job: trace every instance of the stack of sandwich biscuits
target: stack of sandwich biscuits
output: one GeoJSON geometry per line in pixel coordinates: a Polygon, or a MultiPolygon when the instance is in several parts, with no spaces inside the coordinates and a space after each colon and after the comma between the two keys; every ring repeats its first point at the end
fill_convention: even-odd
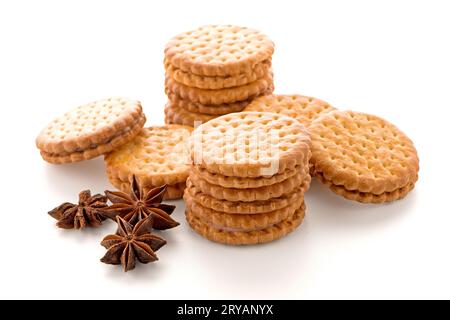
{"type": "Polygon", "coordinates": [[[309,173],[310,147],[311,141],[305,127],[296,120],[286,116],[272,113],[252,112],[242,112],[222,116],[202,125],[195,129],[190,139],[190,152],[193,163],[189,176],[184,196],[186,204],[186,216],[189,224],[197,233],[210,240],[226,244],[237,245],[259,244],[272,241],[282,237],[294,230],[301,224],[305,214],[304,193],[308,190],[311,179],[309,173]]]}
{"type": "Polygon", "coordinates": [[[165,67],[166,73],[165,90],[169,100],[165,108],[166,123],[172,123],[193,126],[197,123],[203,123],[225,114],[242,111],[254,98],[270,93],[274,90],[271,60],[274,50],[274,44],[269,38],[256,30],[242,27],[230,26],[211,25],[202,27],[193,31],[183,33],[175,37],[165,46],[165,67]]]}

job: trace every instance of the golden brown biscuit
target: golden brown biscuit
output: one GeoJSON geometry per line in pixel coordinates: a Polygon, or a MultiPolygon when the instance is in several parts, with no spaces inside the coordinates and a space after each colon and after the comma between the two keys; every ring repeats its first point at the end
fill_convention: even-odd
{"type": "Polygon", "coordinates": [[[91,159],[105,154],[125,144],[135,137],[142,129],[144,125],[146,120],[145,116],[143,116],[131,127],[119,133],[114,137],[107,143],[103,144],[92,144],[90,148],[80,151],[76,151],[69,153],[61,153],[57,154],[53,153],[48,153],[41,150],[41,155],[44,160],[50,163],[55,164],[61,164],[78,162],[91,159]]]}
{"type": "Polygon", "coordinates": [[[305,159],[310,156],[310,139],[309,134],[303,125],[293,118],[273,113],[243,112],[225,115],[207,122],[195,129],[190,140],[190,146],[191,156],[194,164],[206,169],[210,172],[229,176],[242,177],[253,177],[268,176],[280,173],[288,169],[294,169],[297,165],[305,163],[305,159]]]}
{"type": "Polygon", "coordinates": [[[334,186],[341,187],[350,192],[369,193],[375,195],[381,195],[401,190],[411,190],[410,186],[415,184],[418,178],[419,162],[416,150],[411,140],[396,127],[385,120],[375,116],[351,111],[334,111],[320,117],[309,127],[312,138],[312,163],[317,174],[334,186]]]}
{"type": "Polygon", "coordinates": [[[179,34],[169,41],[165,48],[165,58],[169,63],[177,68],[192,74],[207,76],[225,76],[251,73],[255,66],[271,57],[274,51],[274,44],[269,38],[256,30],[242,27],[227,25],[207,25],[199,28],[195,30],[179,34]]]}
{"type": "Polygon", "coordinates": [[[138,136],[128,143],[118,148],[105,156],[105,162],[109,176],[116,180],[125,181],[131,181],[131,177],[135,175],[143,186],[160,186],[165,184],[172,185],[185,182],[189,171],[189,155],[187,147],[187,141],[193,128],[185,126],[175,125],[168,125],[166,126],[154,126],[143,129],[138,136]]]}
{"type": "Polygon", "coordinates": [[[294,118],[307,127],[311,124],[311,122],[323,114],[335,110],[332,106],[325,102],[316,98],[298,95],[265,95],[267,96],[262,96],[255,99],[246,107],[244,111],[270,112],[283,114],[294,118]]]}
{"type": "Polygon", "coordinates": [[[138,133],[145,123],[145,119],[140,102],[123,98],[111,98],[93,102],[85,105],[80,106],[55,119],[44,129],[40,133],[36,140],[36,144],[45,160],[54,163],[63,163],[87,160],[108,152],[132,139],[138,133]]]}

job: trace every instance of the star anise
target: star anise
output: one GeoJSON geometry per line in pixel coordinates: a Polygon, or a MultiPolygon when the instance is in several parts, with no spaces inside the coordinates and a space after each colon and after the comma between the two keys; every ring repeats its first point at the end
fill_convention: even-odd
{"type": "Polygon", "coordinates": [[[68,229],[82,229],[88,226],[95,227],[100,226],[105,217],[101,214],[100,209],[107,207],[107,198],[103,195],[97,194],[91,197],[91,193],[88,189],[84,191],[80,192],[78,205],[66,202],[47,213],[57,220],[56,225],[61,228],[68,229]]]}
{"type": "Polygon", "coordinates": [[[138,261],[145,264],[159,260],[154,252],[166,244],[165,240],[151,233],[153,218],[151,215],[146,218],[139,221],[134,227],[119,216],[115,217],[118,227],[116,234],[106,236],[100,244],[109,250],[101,260],[102,263],[117,265],[121,263],[125,272],[126,272],[135,268],[135,260],[138,259],[138,261]]]}
{"type": "Polygon", "coordinates": [[[102,210],[102,214],[111,219],[115,219],[117,215],[133,225],[149,216],[153,216],[153,229],[162,230],[173,228],[180,224],[169,215],[175,210],[175,206],[161,203],[167,189],[166,185],[152,189],[145,193],[141,187],[140,187],[135,176],[133,176],[131,187],[131,192],[129,195],[122,192],[105,191],[106,196],[113,204],[113,205],[102,210]]]}

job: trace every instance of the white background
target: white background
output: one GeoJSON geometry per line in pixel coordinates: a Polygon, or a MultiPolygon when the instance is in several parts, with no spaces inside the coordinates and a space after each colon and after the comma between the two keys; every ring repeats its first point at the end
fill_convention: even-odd
{"type": "Polygon", "coordinates": [[[450,298],[450,240],[449,177],[450,9],[447,1],[177,1],[0,1],[0,61],[1,163],[0,298],[127,298],[148,299],[185,298],[450,298]],[[46,212],[64,201],[75,201],[79,191],[88,188],[97,193],[109,188],[102,158],[74,165],[52,166],[42,160],[34,144],[37,133],[53,118],[78,105],[109,96],[123,96],[142,100],[149,124],[163,124],[164,91],[163,47],[170,37],[205,24],[234,24],[258,28],[270,36],[277,45],[273,61],[277,93],[299,93],[324,99],[336,107],[377,114],[396,124],[414,140],[421,162],[420,179],[415,190],[405,200],[387,205],[363,205],[344,200],[314,181],[306,197],[308,207],[307,218],[301,228],[283,240],[266,245],[250,247],[232,247],[215,244],[196,235],[186,225],[181,200],[174,215],[181,223],[180,227],[164,234],[169,243],[158,252],[160,261],[125,274],[121,269],[98,262],[106,250],[98,244],[103,236],[115,230],[111,221],[99,229],[80,232],[59,230],[46,212]]]}

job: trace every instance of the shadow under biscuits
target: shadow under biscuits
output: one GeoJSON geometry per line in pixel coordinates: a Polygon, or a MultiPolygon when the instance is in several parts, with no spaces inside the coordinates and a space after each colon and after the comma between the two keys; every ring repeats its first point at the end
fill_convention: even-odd
{"type": "Polygon", "coordinates": [[[191,253],[192,259],[200,261],[204,269],[203,273],[208,282],[219,286],[222,292],[235,292],[236,286],[253,288],[255,292],[266,292],[268,287],[272,288],[272,294],[280,298],[286,287],[293,284],[292,279],[297,274],[309,269],[312,259],[311,241],[309,239],[309,228],[307,219],[295,230],[283,238],[265,244],[237,246],[222,244],[207,240],[191,229],[187,230],[192,249],[191,253]]]}
{"type": "Polygon", "coordinates": [[[380,224],[388,223],[403,216],[408,213],[416,201],[416,193],[413,189],[404,199],[382,204],[365,204],[354,201],[348,200],[343,197],[336,194],[328,188],[315,179],[313,179],[310,189],[305,195],[305,200],[311,213],[314,217],[314,221],[326,226],[337,227],[346,227],[353,226],[373,228],[380,224]]]}
{"type": "Polygon", "coordinates": [[[115,190],[115,188],[111,186],[107,178],[105,165],[102,157],[97,157],[97,158],[90,160],[74,163],[57,165],[45,164],[44,174],[46,178],[45,182],[53,194],[64,196],[69,192],[74,193],[71,197],[66,199],[70,202],[76,201],[78,196],[77,192],[88,189],[91,189],[92,194],[103,193],[106,189],[115,190]]]}

